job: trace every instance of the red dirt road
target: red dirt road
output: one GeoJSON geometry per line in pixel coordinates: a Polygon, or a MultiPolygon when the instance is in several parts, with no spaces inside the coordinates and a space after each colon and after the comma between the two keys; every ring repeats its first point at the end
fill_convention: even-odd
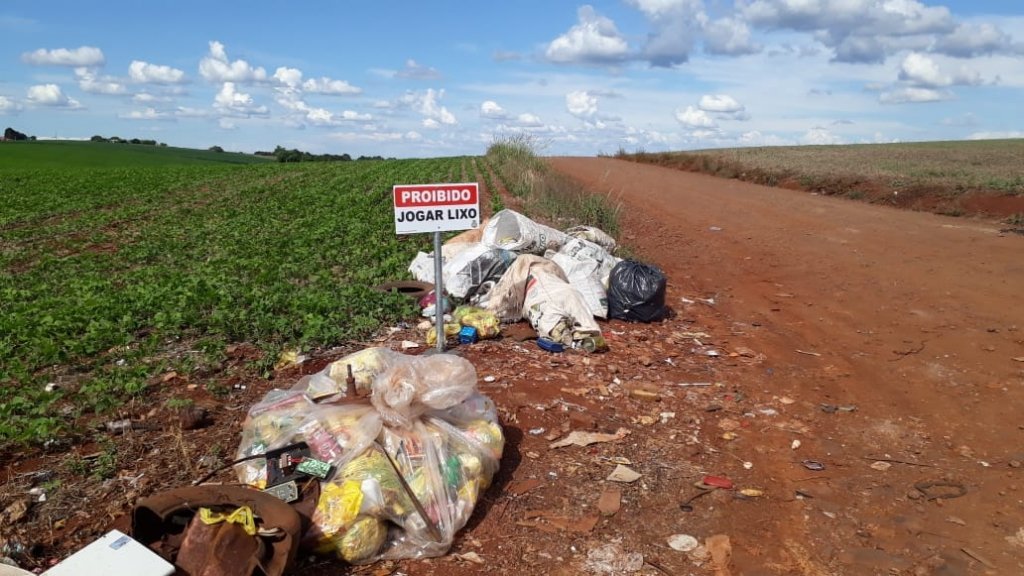
{"type": "Polygon", "coordinates": [[[783,417],[824,404],[857,406],[856,412],[818,413],[804,435],[789,434],[803,444],[793,451],[789,440],[765,437],[746,446],[763,482],[782,500],[807,487],[814,499],[721,511],[715,529],[731,535],[740,574],[875,574],[892,569],[916,573],[1022,573],[1024,541],[1007,541],[1024,527],[1024,405],[1024,306],[1019,305],[1024,282],[1024,238],[998,233],[998,224],[904,211],[603,158],[557,158],[551,162],[556,169],[623,203],[625,243],[635,247],[639,257],[662,266],[670,280],[669,304],[682,309],[680,297],[713,296],[718,324],[732,331],[733,340],[767,356],[766,368],[738,383],[752,395],[794,398],[795,404],[778,408],[783,417]],[[941,480],[962,484],[968,493],[960,498],[927,500],[945,488],[932,488],[923,496],[914,483],[941,480]],[[820,480],[797,463],[808,457],[828,465],[820,480]],[[880,472],[867,457],[907,461],[880,472]]]}

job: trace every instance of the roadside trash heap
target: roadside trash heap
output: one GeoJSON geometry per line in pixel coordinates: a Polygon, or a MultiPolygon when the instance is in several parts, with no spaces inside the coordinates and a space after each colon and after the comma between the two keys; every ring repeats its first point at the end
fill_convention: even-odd
{"type": "Polygon", "coordinates": [[[251,408],[244,423],[238,459],[273,453],[276,449],[301,443],[308,451],[262,459],[258,457],[235,465],[239,481],[256,489],[274,492],[285,499],[298,497],[295,490],[288,496],[287,484],[270,485],[299,460],[298,470],[314,476],[319,492],[302,545],[319,553],[334,555],[356,565],[378,560],[440,556],[448,550],[455,534],[467,523],[480,494],[488,487],[498,467],[505,442],[493,401],[476,390],[477,373],[469,361],[449,353],[412,357],[384,348],[368,348],[332,363],[318,373],[301,378],[291,390],[273,390],[251,408]]]}
{"type": "MultiPolygon", "coordinates": [[[[447,296],[470,307],[455,310],[452,326],[445,326],[446,339],[460,333],[461,328],[474,325],[463,320],[487,321],[488,325],[528,320],[540,339],[558,345],[594,351],[605,349],[606,344],[595,318],[647,322],[660,320],[669,313],[665,305],[666,277],[657,267],[613,256],[617,241],[599,228],[578,225],[563,232],[535,222],[517,212],[506,209],[497,213],[478,228],[453,237],[442,246],[444,288],[447,296]]],[[[419,252],[408,269],[421,282],[434,282],[434,254],[419,252]]],[[[424,315],[432,315],[435,305],[450,306],[447,298],[428,295],[424,315]]],[[[480,339],[494,331],[477,329],[480,339]]],[[[435,342],[436,334],[428,334],[428,344],[435,342]]]]}

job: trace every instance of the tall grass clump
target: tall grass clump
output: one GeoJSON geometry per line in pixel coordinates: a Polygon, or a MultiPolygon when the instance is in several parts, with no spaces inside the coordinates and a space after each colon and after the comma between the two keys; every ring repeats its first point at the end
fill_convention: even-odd
{"type": "Polygon", "coordinates": [[[539,147],[535,138],[527,133],[518,134],[497,136],[487,150],[486,155],[491,164],[495,168],[509,193],[518,198],[528,198],[534,190],[536,182],[548,168],[539,158],[536,151],[539,147]]]}
{"type": "Polygon", "coordinates": [[[498,137],[488,148],[487,157],[510,193],[522,201],[522,209],[529,215],[545,219],[557,227],[566,228],[577,225],[588,225],[597,227],[612,235],[619,232],[618,216],[621,204],[609,196],[590,193],[575,181],[551,170],[545,161],[537,155],[538,143],[529,133],[498,137]]]}

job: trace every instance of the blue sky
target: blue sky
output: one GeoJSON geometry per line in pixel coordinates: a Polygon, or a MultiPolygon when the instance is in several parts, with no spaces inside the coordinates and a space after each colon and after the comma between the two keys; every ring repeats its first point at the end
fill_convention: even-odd
{"type": "Polygon", "coordinates": [[[1024,7],[1010,1],[828,0],[625,0],[602,2],[335,2],[275,3],[4,0],[0,10],[0,122],[39,137],[86,138],[94,134],[156,139],[171,145],[252,152],[281,146],[319,152],[412,157],[480,154],[497,135],[529,133],[544,153],[589,155],[641,149],[651,151],[751,145],[849,143],[1011,137],[1024,137],[1024,7]]]}

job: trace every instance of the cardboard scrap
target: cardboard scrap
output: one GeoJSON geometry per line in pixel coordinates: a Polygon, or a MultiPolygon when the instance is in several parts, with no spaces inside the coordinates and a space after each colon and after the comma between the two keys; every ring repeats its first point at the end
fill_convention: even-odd
{"type": "Polygon", "coordinates": [[[606,479],[614,482],[631,483],[643,476],[641,474],[624,465],[619,464],[606,479]]]}
{"type": "Polygon", "coordinates": [[[550,448],[554,449],[573,445],[583,447],[596,443],[615,441],[620,440],[629,434],[630,430],[626,428],[620,428],[613,434],[581,431],[576,429],[564,438],[550,444],[550,448]]]}
{"type": "Polygon", "coordinates": [[[599,516],[586,516],[576,519],[547,510],[532,510],[524,513],[524,520],[516,522],[518,526],[532,527],[548,533],[556,533],[560,531],[567,531],[579,533],[588,533],[592,531],[599,521],[599,516]]]}

